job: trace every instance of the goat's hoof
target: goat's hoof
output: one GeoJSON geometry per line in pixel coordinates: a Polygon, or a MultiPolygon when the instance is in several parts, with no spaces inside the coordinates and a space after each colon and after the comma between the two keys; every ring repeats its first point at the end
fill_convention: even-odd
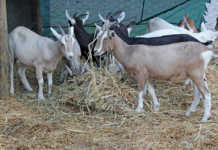
{"type": "Polygon", "coordinates": [[[203,123],[207,122],[208,119],[204,118],[202,118],[200,122],[203,123]]]}
{"type": "Polygon", "coordinates": [[[28,88],[27,91],[32,92],[33,92],[33,89],[32,88],[28,88]]]}
{"type": "Polygon", "coordinates": [[[143,108],[139,107],[137,107],[136,110],[136,112],[142,112],[143,110],[143,108]]]}
{"type": "Polygon", "coordinates": [[[14,89],[10,89],[10,95],[14,95],[14,89]]]}
{"type": "Polygon", "coordinates": [[[45,100],[44,96],[38,96],[38,99],[41,100],[45,100]]]}
{"type": "Polygon", "coordinates": [[[161,105],[155,105],[154,108],[154,112],[159,112],[160,106],[161,105]]]}
{"type": "Polygon", "coordinates": [[[187,111],[185,115],[188,117],[190,116],[191,112],[192,111],[187,111]]]}
{"type": "Polygon", "coordinates": [[[10,95],[13,96],[14,94],[14,90],[12,93],[10,90],[10,95]]]}
{"type": "Polygon", "coordinates": [[[207,122],[210,117],[210,115],[206,115],[208,116],[203,116],[203,117],[200,122],[203,123],[207,122]]]}

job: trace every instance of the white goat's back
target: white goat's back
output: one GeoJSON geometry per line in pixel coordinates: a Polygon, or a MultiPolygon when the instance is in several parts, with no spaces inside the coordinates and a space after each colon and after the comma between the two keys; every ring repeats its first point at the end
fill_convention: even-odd
{"type": "Polygon", "coordinates": [[[217,38],[218,34],[217,32],[214,32],[210,30],[206,29],[203,31],[198,33],[194,33],[189,31],[185,29],[171,24],[164,20],[160,18],[153,18],[155,19],[151,19],[148,24],[148,30],[149,34],[147,35],[142,35],[137,37],[156,37],[165,35],[178,34],[187,34],[192,36],[199,40],[199,41],[204,42],[213,41],[217,38]]]}
{"type": "Polygon", "coordinates": [[[159,30],[168,29],[173,29],[178,31],[185,32],[189,33],[189,31],[185,29],[171,24],[164,20],[160,18],[156,17],[156,18],[151,19],[148,24],[149,28],[148,27],[149,31],[147,32],[151,32],[159,30]]]}
{"type": "Polygon", "coordinates": [[[158,30],[144,34],[145,35],[136,36],[139,37],[145,38],[158,37],[168,35],[181,34],[179,31],[172,29],[161,29],[163,30],[158,30]]]}
{"type": "Polygon", "coordinates": [[[43,37],[33,32],[27,28],[23,27],[16,27],[9,35],[9,47],[11,52],[19,61],[19,62],[23,64],[32,66],[35,65],[36,61],[41,62],[41,59],[48,60],[54,55],[51,50],[55,48],[55,41],[45,37],[43,37]]]}

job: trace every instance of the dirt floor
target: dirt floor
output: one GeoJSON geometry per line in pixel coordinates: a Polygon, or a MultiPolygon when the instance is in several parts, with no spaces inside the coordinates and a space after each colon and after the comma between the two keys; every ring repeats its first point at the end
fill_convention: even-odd
{"type": "Polygon", "coordinates": [[[208,68],[207,74],[209,85],[212,95],[212,115],[210,119],[207,123],[199,123],[203,113],[202,103],[198,107],[196,112],[192,113],[190,117],[185,117],[185,112],[192,102],[193,96],[193,91],[190,85],[187,90],[183,88],[183,82],[173,83],[158,81],[153,82],[158,97],[160,101],[160,112],[157,113],[153,112],[150,95],[146,97],[144,112],[138,114],[134,111],[137,105],[137,87],[136,82],[129,78],[126,80],[120,80],[116,75],[112,76],[106,71],[94,71],[86,73],[81,76],[69,79],[67,83],[58,85],[56,76],[52,95],[48,97],[46,87],[45,90],[46,101],[40,101],[36,99],[37,91],[37,83],[33,72],[28,72],[28,76],[31,84],[34,89],[33,93],[26,92],[16,76],[16,81],[15,89],[16,95],[6,100],[0,100],[0,150],[27,150],[31,149],[40,150],[101,150],[115,150],[119,149],[124,150],[165,150],[173,149],[190,150],[218,150],[218,66],[214,61],[208,68]]]}

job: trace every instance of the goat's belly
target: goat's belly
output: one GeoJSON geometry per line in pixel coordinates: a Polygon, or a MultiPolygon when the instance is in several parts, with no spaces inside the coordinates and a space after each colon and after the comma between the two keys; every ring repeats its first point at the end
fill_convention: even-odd
{"type": "Polygon", "coordinates": [[[46,72],[52,72],[56,69],[57,65],[57,63],[51,63],[43,65],[43,71],[46,72]]]}
{"type": "Polygon", "coordinates": [[[152,75],[151,73],[150,78],[158,80],[166,80],[174,82],[177,82],[183,80],[187,78],[187,74],[184,72],[179,72],[181,73],[166,74],[155,75],[155,74],[152,75]]]}

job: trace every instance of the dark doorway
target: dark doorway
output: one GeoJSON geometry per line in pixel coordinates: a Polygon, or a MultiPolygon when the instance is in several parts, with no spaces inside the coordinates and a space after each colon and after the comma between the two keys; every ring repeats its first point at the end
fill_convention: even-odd
{"type": "Polygon", "coordinates": [[[28,27],[28,28],[37,32],[38,30],[39,18],[37,17],[39,10],[39,0],[7,0],[7,10],[8,26],[8,30],[9,32],[18,26],[23,26],[28,27]]]}

